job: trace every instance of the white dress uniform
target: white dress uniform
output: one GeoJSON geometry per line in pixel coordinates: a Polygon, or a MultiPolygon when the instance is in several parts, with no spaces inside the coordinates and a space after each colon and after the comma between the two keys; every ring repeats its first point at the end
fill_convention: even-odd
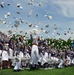
{"type": "Polygon", "coordinates": [[[24,55],[24,58],[22,60],[22,66],[26,66],[27,67],[29,65],[30,61],[30,57],[29,53],[26,52],[24,55]]]}
{"type": "Polygon", "coordinates": [[[6,50],[3,50],[2,55],[2,61],[8,61],[9,58],[8,53],[6,50]]]}
{"type": "Polygon", "coordinates": [[[3,50],[2,55],[2,62],[3,68],[9,68],[9,66],[8,61],[9,63],[9,58],[8,51],[7,50],[3,50]]]}
{"type": "Polygon", "coordinates": [[[21,50],[19,53],[20,61],[21,61],[24,56],[24,54],[21,50]]]}
{"type": "Polygon", "coordinates": [[[58,68],[63,68],[64,60],[63,59],[59,59],[59,63],[58,68]]]}
{"type": "Polygon", "coordinates": [[[68,63],[66,64],[70,65],[71,63],[71,59],[68,55],[67,57],[68,63]]]}
{"type": "Polygon", "coordinates": [[[48,53],[46,52],[45,51],[44,56],[41,52],[41,56],[39,60],[37,61],[41,62],[41,66],[42,65],[46,63],[48,63],[48,53]]]}
{"type": "Polygon", "coordinates": [[[20,69],[20,64],[21,66],[20,59],[19,55],[18,54],[15,58],[16,62],[15,61],[14,71],[19,71],[20,69]]]}
{"type": "Polygon", "coordinates": [[[14,71],[15,69],[17,71],[21,69],[21,63],[22,59],[24,56],[23,52],[21,51],[20,50],[19,55],[17,55],[15,60],[16,60],[15,64],[16,63],[14,67],[14,71]]]}
{"type": "Polygon", "coordinates": [[[14,68],[14,71],[16,71],[20,70],[20,62],[16,62],[16,64],[14,68]]]}
{"type": "Polygon", "coordinates": [[[12,59],[13,55],[13,51],[10,47],[9,49],[9,59],[12,59]]]}
{"type": "Polygon", "coordinates": [[[32,45],[31,55],[30,64],[35,65],[36,64],[37,65],[38,64],[39,54],[38,46],[36,45],[32,45]]]}

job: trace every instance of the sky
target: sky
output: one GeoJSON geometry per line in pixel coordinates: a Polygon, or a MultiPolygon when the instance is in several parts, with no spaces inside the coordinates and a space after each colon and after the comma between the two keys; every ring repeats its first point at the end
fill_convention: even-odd
{"type": "Polygon", "coordinates": [[[0,31],[1,31],[9,36],[8,31],[12,31],[12,34],[20,34],[24,35],[26,32],[28,37],[31,32],[34,36],[39,36],[45,38],[46,38],[46,37],[59,39],[60,38],[67,40],[69,38],[74,39],[74,0],[0,0],[0,31]],[[18,26],[17,28],[14,26],[18,26]]]}

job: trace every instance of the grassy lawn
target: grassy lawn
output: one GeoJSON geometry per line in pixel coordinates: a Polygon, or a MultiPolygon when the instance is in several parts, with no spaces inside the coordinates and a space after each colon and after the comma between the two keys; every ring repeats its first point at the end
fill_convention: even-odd
{"type": "Polygon", "coordinates": [[[55,69],[43,70],[39,69],[41,70],[34,70],[28,71],[30,70],[24,70],[17,72],[13,72],[13,69],[4,69],[0,70],[0,75],[74,75],[74,65],[73,67],[69,67],[60,69],[55,69]]]}

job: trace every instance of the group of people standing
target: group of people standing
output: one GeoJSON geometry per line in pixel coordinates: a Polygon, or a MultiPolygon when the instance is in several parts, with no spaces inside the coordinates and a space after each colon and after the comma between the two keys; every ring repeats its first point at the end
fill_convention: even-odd
{"type": "Polygon", "coordinates": [[[53,48],[47,44],[46,40],[41,40],[37,37],[35,37],[33,38],[31,33],[30,38],[31,36],[32,45],[27,44],[23,42],[23,38],[21,36],[16,40],[15,40],[12,38],[11,37],[9,41],[1,41],[0,39],[0,67],[1,69],[5,68],[9,68],[13,67],[14,72],[15,71],[17,71],[22,70],[20,69],[24,67],[25,68],[27,67],[31,69],[38,68],[47,68],[52,67],[61,68],[74,65],[74,50],[67,49],[59,50],[53,48]]]}

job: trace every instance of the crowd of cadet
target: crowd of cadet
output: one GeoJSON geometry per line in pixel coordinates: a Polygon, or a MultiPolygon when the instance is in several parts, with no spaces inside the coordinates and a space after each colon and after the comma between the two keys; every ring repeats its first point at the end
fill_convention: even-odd
{"type": "Polygon", "coordinates": [[[24,42],[23,38],[21,36],[16,40],[15,40],[11,38],[7,38],[5,35],[5,37],[0,35],[0,69],[4,69],[7,68],[5,69],[9,68],[13,68],[14,71],[18,71],[26,68],[33,69],[40,68],[44,68],[48,69],[49,68],[54,68],[52,67],[57,68],[61,68],[65,67],[72,66],[74,65],[74,50],[72,50],[68,48],[61,50],[55,49],[51,47],[51,46],[47,44],[46,40],[39,40],[41,39],[37,37],[33,37],[31,33],[30,38],[31,36],[32,45],[30,45],[24,42]]]}

